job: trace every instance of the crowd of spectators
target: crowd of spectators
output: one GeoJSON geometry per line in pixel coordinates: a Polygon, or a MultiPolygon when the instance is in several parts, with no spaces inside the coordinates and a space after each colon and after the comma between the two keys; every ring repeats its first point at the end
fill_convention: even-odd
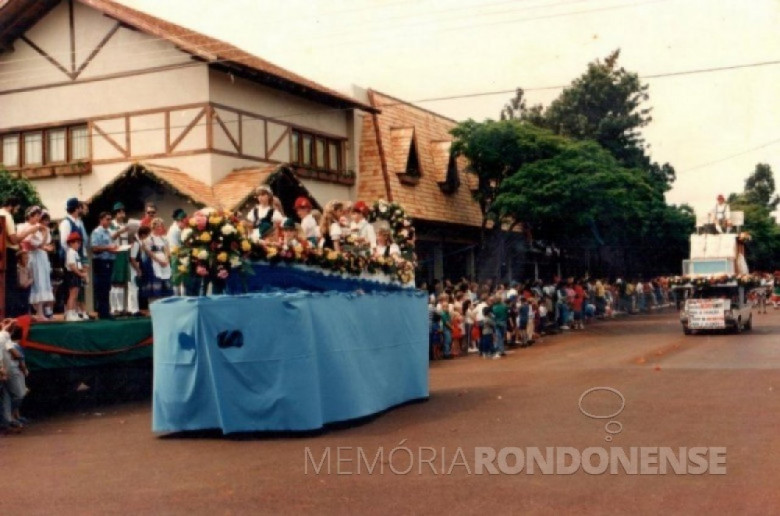
{"type": "Polygon", "coordinates": [[[85,288],[93,287],[95,313],[98,318],[109,320],[122,316],[140,316],[151,300],[172,294],[170,258],[170,247],[180,244],[180,235],[186,221],[187,214],[179,208],[173,212],[170,227],[159,217],[154,203],[146,203],[143,219],[128,221],[124,203],[116,202],[111,211],[100,212],[97,225],[89,234],[83,222],[88,210],[88,204],[71,197],[66,204],[66,216],[57,224],[53,223],[47,211],[39,206],[30,206],[24,213],[26,222],[16,225],[13,218],[20,208],[21,201],[13,196],[4,199],[0,213],[5,219],[4,237],[6,241],[5,314],[10,317],[30,314],[36,322],[55,319],[55,307],[62,306],[62,318],[70,323],[94,318],[86,312],[85,288]]]}
{"type": "Polygon", "coordinates": [[[429,291],[429,337],[431,358],[449,358],[470,353],[478,353],[484,358],[498,359],[505,355],[508,347],[530,347],[540,336],[575,330],[582,330],[590,321],[614,317],[615,313],[638,314],[680,302],[666,277],[654,278],[648,281],[640,279],[629,281],[619,278],[612,282],[602,279],[568,277],[558,278],[546,282],[539,280],[507,284],[488,281],[480,284],[464,278],[459,283],[434,281],[432,285],[422,284],[421,289],[429,291]]]}

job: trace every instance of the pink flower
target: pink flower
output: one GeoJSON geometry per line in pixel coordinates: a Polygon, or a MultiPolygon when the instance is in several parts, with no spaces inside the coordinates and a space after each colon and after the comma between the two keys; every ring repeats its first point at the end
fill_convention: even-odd
{"type": "Polygon", "coordinates": [[[208,271],[205,267],[201,266],[198,266],[196,270],[197,275],[204,277],[208,275],[208,271]]]}

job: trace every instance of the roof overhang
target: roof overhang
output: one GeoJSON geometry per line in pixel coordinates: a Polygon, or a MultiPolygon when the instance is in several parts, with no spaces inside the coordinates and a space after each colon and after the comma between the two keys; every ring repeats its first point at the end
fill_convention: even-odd
{"type": "MultiPolygon", "coordinates": [[[[373,113],[382,112],[378,108],[362,102],[284,69],[230,44],[110,0],[75,0],[117,21],[124,26],[167,41],[195,58],[208,64],[211,68],[235,75],[269,87],[340,109],[356,109],[373,113]]],[[[14,42],[58,4],[62,0],[0,0],[0,53],[12,50],[14,42]]]]}

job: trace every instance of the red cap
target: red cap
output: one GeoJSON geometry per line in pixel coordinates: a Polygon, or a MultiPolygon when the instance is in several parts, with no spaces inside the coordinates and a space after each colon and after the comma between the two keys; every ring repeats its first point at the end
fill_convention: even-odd
{"type": "Polygon", "coordinates": [[[66,240],[67,244],[75,241],[82,241],[82,238],[80,233],[75,231],[72,231],[68,236],[66,240]]]}
{"type": "Polygon", "coordinates": [[[369,209],[365,202],[361,201],[357,201],[353,206],[352,210],[355,211],[359,212],[365,215],[366,214],[368,213],[369,209]]]}
{"type": "Polygon", "coordinates": [[[298,209],[311,209],[311,204],[308,198],[304,197],[298,197],[295,202],[293,207],[297,210],[298,209]]]}

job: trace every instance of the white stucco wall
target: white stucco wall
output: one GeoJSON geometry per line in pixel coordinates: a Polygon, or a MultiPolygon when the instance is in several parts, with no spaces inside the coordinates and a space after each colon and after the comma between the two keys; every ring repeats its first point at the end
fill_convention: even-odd
{"type": "MultiPolygon", "coordinates": [[[[287,130],[286,122],[313,132],[347,139],[346,168],[356,170],[361,123],[354,123],[353,113],[313,102],[208,68],[166,42],[126,28],[119,28],[74,81],[21,40],[16,40],[14,52],[0,54],[0,135],[9,129],[79,122],[114,115],[93,122],[124,148],[127,141],[124,114],[190,104],[213,102],[276,119],[281,123],[268,122],[268,142],[265,141],[265,125],[261,120],[242,116],[242,151],[262,158],[287,130]]],[[[93,130],[91,144],[93,161],[92,174],[36,179],[32,182],[55,218],[63,216],[65,200],[69,197],[89,198],[141,156],[165,152],[165,115],[159,114],[133,114],[130,119],[130,159],[93,130]],[[107,164],[98,161],[114,159],[123,161],[107,164]]],[[[116,21],[79,3],[74,2],[75,59],[71,62],[68,2],[62,2],[27,32],[26,36],[69,71],[78,70],[105,36],[116,27],[116,21]]],[[[262,165],[264,161],[214,154],[200,154],[188,156],[141,158],[148,161],[177,168],[208,184],[214,184],[236,168],[262,165]]],[[[203,117],[177,145],[174,152],[197,152],[207,147],[207,118],[203,117]]],[[[308,180],[306,184],[321,203],[333,198],[348,199],[353,197],[351,187],[308,180]]],[[[172,143],[202,108],[189,108],[172,112],[170,118],[172,143]]],[[[215,148],[228,152],[237,152],[216,121],[212,127],[215,148]]],[[[287,135],[268,158],[281,162],[289,161],[290,140],[287,135]]],[[[238,139],[237,115],[218,110],[234,139],[238,139]]]]}

